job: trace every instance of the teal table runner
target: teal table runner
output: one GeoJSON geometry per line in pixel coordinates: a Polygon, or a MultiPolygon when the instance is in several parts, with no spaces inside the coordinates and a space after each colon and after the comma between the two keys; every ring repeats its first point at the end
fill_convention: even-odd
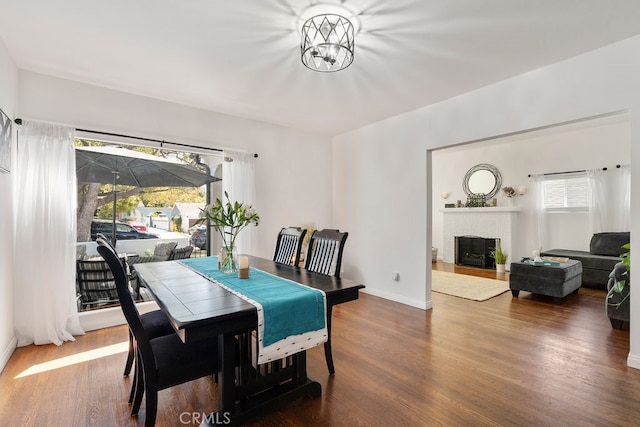
{"type": "Polygon", "coordinates": [[[224,274],[217,268],[217,257],[192,258],[179,261],[203,275],[213,279],[225,287],[235,292],[254,305],[259,304],[263,311],[264,325],[258,325],[263,327],[263,341],[260,345],[265,347],[291,336],[319,330],[325,328],[325,297],[323,292],[273,275],[254,268],[250,268],[250,277],[246,279],[239,279],[236,274],[224,274]]]}

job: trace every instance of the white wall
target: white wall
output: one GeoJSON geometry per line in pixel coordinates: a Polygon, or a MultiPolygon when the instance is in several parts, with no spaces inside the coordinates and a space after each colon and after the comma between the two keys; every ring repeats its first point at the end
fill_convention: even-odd
{"type": "MultiPolygon", "coordinates": [[[[333,197],[333,212],[335,225],[350,232],[344,262],[345,276],[361,281],[367,285],[366,291],[420,307],[431,307],[431,268],[427,248],[431,246],[432,208],[430,183],[433,172],[431,150],[468,142],[497,137],[628,109],[631,134],[631,164],[640,162],[640,78],[640,35],[592,52],[494,84],[460,96],[335,137],[333,143],[334,192],[333,197]],[[391,280],[392,271],[400,272],[400,282],[391,280]]],[[[632,304],[630,365],[640,367],[640,294],[632,294],[632,304]]],[[[632,174],[632,212],[640,212],[640,174],[632,174]]],[[[640,245],[640,218],[636,215],[631,228],[633,246],[640,245]]],[[[636,260],[631,268],[640,268],[640,263],[636,260]]],[[[523,175],[532,169],[523,167],[523,175]]],[[[606,141],[601,148],[607,149],[606,141]]]]}
{"type": "MultiPolygon", "coordinates": [[[[14,332],[13,307],[13,244],[14,240],[13,225],[13,174],[0,173],[0,304],[0,371],[4,368],[16,345],[16,340],[14,332]]],[[[9,118],[14,119],[16,109],[18,74],[17,67],[10,57],[1,39],[0,42],[0,107],[9,118]]],[[[15,126],[12,141],[12,156],[15,156],[15,126]]]]}
{"type": "MultiPolygon", "coordinates": [[[[254,206],[261,216],[261,222],[257,230],[257,241],[253,255],[270,258],[273,254],[277,234],[282,227],[313,222],[318,228],[331,227],[331,181],[331,148],[330,139],[260,122],[225,115],[52,77],[20,70],[19,75],[18,98],[18,116],[26,120],[38,120],[69,125],[79,128],[103,131],[208,147],[240,149],[260,154],[256,161],[256,184],[257,200],[254,206]]],[[[82,326],[87,330],[122,323],[122,319],[102,310],[81,315],[82,326]]]]}
{"type": "Polygon", "coordinates": [[[313,222],[320,227],[330,226],[331,212],[330,207],[331,181],[327,177],[331,176],[331,150],[330,139],[260,122],[239,118],[129,94],[25,71],[19,71],[19,114],[21,118],[61,123],[85,129],[98,130],[216,148],[232,148],[258,153],[256,161],[256,181],[257,201],[254,206],[261,216],[256,255],[266,257],[273,255],[277,233],[284,226],[313,222]]]}
{"type": "MultiPolygon", "coordinates": [[[[432,243],[435,247],[443,248],[442,211],[445,203],[466,202],[466,196],[463,190],[463,179],[468,169],[477,164],[486,163],[494,165],[502,175],[503,186],[532,188],[529,174],[536,174],[601,168],[606,166],[611,173],[616,173],[615,166],[629,164],[630,152],[630,132],[628,118],[623,114],[550,129],[437,150],[432,153],[433,163],[431,181],[433,192],[433,217],[432,243]],[[445,200],[439,196],[443,191],[450,192],[450,197],[445,200]]],[[[545,249],[559,248],[581,250],[588,250],[591,236],[587,212],[575,213],[550,213],[548,223],[549,231],[545,249]]],[[[505,206],[510,202],[522,210],[517,215],[519,232],[514,236],[510,262],[524,256],[531,256],[533,249],[537,247],[537,237],[534,237],[533,204],[531,192],[508,200],[501,191],[497,194],[498,206],[505,206]]],[[[620,208],[610,204],[609,209],[615,210],[620,208]]],[[[439,259],[443,258],[440,250],[439,259]]]]}

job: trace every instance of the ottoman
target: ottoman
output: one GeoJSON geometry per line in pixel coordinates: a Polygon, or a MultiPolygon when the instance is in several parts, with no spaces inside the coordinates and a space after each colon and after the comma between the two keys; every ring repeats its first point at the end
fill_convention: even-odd
{"type": "Polygon", "coordinates": [[[521,289],[533,293],[553,297],[555,304],[561,303],[563,298],[573,292],[577,293],[581,285],[582,277],[582,265],[580,261],[576,260],[568,260],[567,262],[554,266],[536,266],[523,262],[512,262],[510,267],[509,284],[513,296],[517,298],[521,289]]]}

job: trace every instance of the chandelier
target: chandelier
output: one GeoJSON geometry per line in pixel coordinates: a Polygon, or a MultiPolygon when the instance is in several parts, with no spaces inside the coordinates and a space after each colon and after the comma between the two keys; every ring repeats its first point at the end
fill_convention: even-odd
{"type": "Polygon", "coordinates": [[[339,13],[321,13],[307,19],[302,26],[301,37],[301,59],[303,64],[310,69],[320,72],[333,72],[341,70],[352,64],[354,56],[354,41],[355,29],[351,21],[339,13]]]}

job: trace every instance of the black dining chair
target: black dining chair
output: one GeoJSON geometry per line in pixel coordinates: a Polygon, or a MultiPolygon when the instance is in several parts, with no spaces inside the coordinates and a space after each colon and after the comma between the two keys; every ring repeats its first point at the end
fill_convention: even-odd
{"type": "Polygon", "coordinates": [[[113,249],[102,239],[97,239],[98,251],[108,264],[112,271],[115,281],[121,307],[130,329],[134,336],[136,349],[136,382],[135,395],[133,399],[131,415],[137,415],[144,393],[146,408],[145,426],[154,426],[156,417],[159,390],[165,389],[203,377],[213,375],[217,372],[217,337],[209,340],[200,340],[187,343],[183,343],[176,333],[150,339],[144,327],[128,286],[128,280],[125,269],[113,249]]]}
{"type": "Polygon", "coordinates": [[[281,229],[277,238],[273,261],[280,264],[292,265],[297,266],[299,265],[302,246],[307,230],[299,227],[287,227],[281,229]]]}
{"type": "Polygon", "coordinates": [[[341,232],[336,229],[326,229],[322,230],[315,230],[310,238],[305,263],[305,270],[331,276],[340,277],[340,273],[343,251],[346,240],[348,236],[348,232],[341,232]]]}
{"type": "MultiPolygon", "coordinates": [[[[160,310],[154,310],[140,315],[141,321],[149,339],[171,334],[175,332],[167,316],[160,310]]],[[[129,376],[133,364],[135,353],[135,347],[133,333],[129,329],[129,347],[123,375],[125,377],[129,376]]],[[[100,238],[115,254],[117,252],[111,241],[102,233],[97,233],[97,238],[100,238]]],[[[129,401],[131,404],[135,391],[136,383],[135,378],[132,387],[129,401]]]]}
{"type": "MultiPolygon", "coordinates": [[[[305,263],[305,269],[308,271],[325,275],[330,276],[340,277],[341,264],[344,246],[349,232],[341,232],[336,229],[315,230],[310,238],[305,263]]],[[[331,345],[331,329],[332,307],[327,305],[327,324],[328,338],[324,345],[325,354],[328,370],[331,375],[335,374],[331,345]]]]}

